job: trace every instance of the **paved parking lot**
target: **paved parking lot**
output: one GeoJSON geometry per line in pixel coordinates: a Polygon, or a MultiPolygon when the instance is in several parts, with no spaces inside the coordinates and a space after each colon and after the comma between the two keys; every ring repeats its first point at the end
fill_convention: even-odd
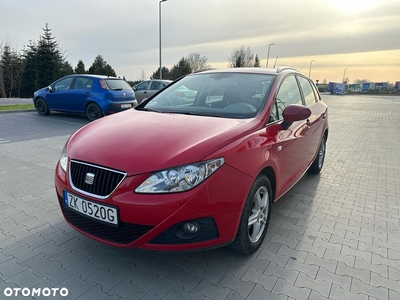
{"type": "Polygon", "coordinates": [[[329,106],[330,132],[324,169],[319,176],[307,175],[288,193],[273,206],[273,214],[266,238],[260,250],[251,256],[242,256],[225,248],[188,254],[165,254],[113,248],[86,238],[69,227],[62,218],[53,186],[53,172],[61,150],[70,133],[86,123],[84,118],[61,115],[39,116],[34,112],[0,114],[0,299],[143,299],[329,299],[400,299],[400,97],[328,96],[324,99],[329,106]],[[59,292],[54,296],[7,296],[8,291],[18,288],[68,288],[68,297],[62,297],[59,292]]]}

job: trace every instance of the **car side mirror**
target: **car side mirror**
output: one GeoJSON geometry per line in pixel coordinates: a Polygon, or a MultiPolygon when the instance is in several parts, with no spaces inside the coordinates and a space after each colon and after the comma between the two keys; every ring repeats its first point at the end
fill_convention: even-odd
{"type": "Polygon", "coordinates": [[[52,92],[54,90],[52,86],[48,86],[47,89],[48,91],[52,92]]]}
{"type": "Polygon", "coordinates": [[[135,91],[136,93],[137,89],[136,87],[131,88],[134,90],[132,91],[135,91]]]}
{"type": "Polygon", "coordinates": [[[295,121],[299,121],[307,119],[311,114],[311,110],[307,107],[302,105],[293,104],[288,106],[284,109],[284,110],[282,114],[284,120],[281,125],[284,130],[288,129],[295,121]]]}

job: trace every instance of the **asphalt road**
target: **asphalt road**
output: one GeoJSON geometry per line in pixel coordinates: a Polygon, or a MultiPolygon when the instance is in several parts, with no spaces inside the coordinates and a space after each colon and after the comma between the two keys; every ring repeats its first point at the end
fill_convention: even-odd
{"type": "Polygon", "coordinates": [[[250,256],[243,256],[224,248],[187,254],[175,253],[165,254],[114,248],[94,241],[76,232],[63,219],[54,190],[54,169],[62,148],[71,133],[89,122],[84,116],[52,113],[48,116],[39,116],[36,112],[0,113],[0,299],[27,299],[130,300],[177,299],[200,300],[317,299],[400,300],[400,140],[398,136],[400,128],[400,97],[354,96],[323,96],[328,105],[330,129],[324,168],[319,176],[306,175],[283,197],[273,205],[271,220],[264,242],[258,251],[250,256]],[[68,289],[68,297],[52,296],[5,296],[16,288],[68,289]]]}
{"type": "Polygon", "coordinates": [[[59,136],[69,135],[90,121],[83,115],[78,115],[58,113],[53,112],[47,116],[41,116],[35,111],[26,111],[28,112],[12,113],[0,113],[0,143],[4,143],[5,141],[14,142],[43,139],[44,138],[49,138],[59,136]]]}

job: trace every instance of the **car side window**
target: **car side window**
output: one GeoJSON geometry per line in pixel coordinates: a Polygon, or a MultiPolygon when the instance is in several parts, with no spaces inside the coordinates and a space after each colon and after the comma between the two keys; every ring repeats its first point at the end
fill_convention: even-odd
{"type": "Polygon", "coordinates": [[[66,78],[59,81],[54,84],[54,89],[57,90],[69,90],[72,82],[74,78],[72,77],[68,77],[70,78],[66,78]]]}
{"type": "Polygon", "coordinates": [[[88,78],[81,77],[77,78],[75,82],[74,89],[91,89],[92,85],[92,79],[88,78]]]}
{"type": "Polygon", "coordinates": [[[150,81],[147,81],[143,82],[137,85],[136,88],[137,91],[143,90],[147,90],[148,89],[150,85],[150,81]]]}
{"type": "Polygon", "coordinates": [[[157,81],[153,81],[151,85],[151,88],[149,89],[154,90],[159,90],[163,88],[163,84],[162,83],[157,81]]]}
{"type": "Polygon", "coordinates": [[[299,88],[296,80],[294,76],[290,75],[284,79],[279,88],[275,102],[271,112],[271,114],[269,122],[271,122],[283,119],[283,112],[286,107],[292,104],[298,104],[302,105],[302,100],[299,88]]]}
{"type": "Polygon", "coordinates": [[[321,97],[319,92],[315,84],[311,83],[313,84],[311,84],[316,97],[317,103],[320,99],[321,101],[321,97]]]}
{"type": "Polygon", "coordinates": [[[307,107],[309,107],[313,105],[317,102],[314,91],[311,84],[308,79],[307,79],[303,77],[299,76],[296,78],[298,78],[301,88],[302,89],[305,101],[307,107]]]}

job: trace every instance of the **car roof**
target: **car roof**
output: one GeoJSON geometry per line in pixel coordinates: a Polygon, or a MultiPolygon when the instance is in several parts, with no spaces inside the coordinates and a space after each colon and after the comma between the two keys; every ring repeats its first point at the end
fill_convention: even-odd
{"type": "Polygon", "coordinates": [[[291,72],[300,73],[299,71],[291,67],[269,68],[252,67],[249,67],[245,68],[233,68],[217,69],[213,69],[199,70],[192,73],[199,74],[199,73],[203,74],[220,73],[250,73],[265,74],[269,74],[274,75],[280,73],[287,72],[291,72]]]}
{"type": "Polygon", "coordinates": [[[79,77],[83,76],[88,77],[102,79],[112,79],[123,80],[122,78],[110,76],[103,75],[89,74],[72,74],[65,77],[79,77]]]}

